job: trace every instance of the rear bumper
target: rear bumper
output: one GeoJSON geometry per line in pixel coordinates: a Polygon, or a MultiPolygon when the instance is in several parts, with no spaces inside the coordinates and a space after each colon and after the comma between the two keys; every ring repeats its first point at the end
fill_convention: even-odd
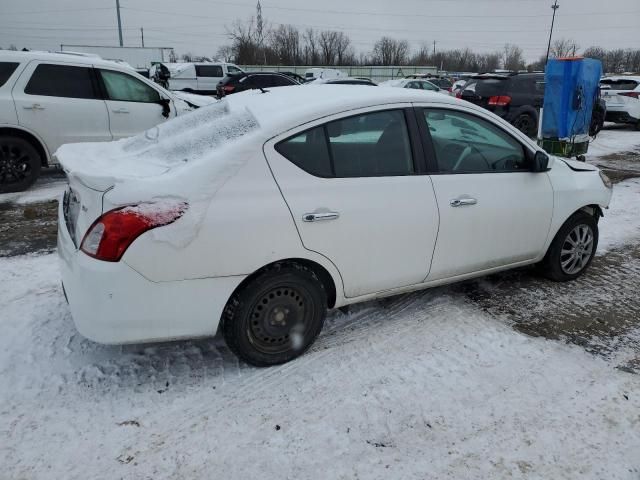
{"type": "Polygon", "coordinates": [[[153,282],[145,278],[123,261],[115,263],[96,260],[76,250],[61,215],[58,224],[58,250],[63,286],[76,328],[85,337],[96,342],[108,344],[140,343],[175,339],[211,336],[215,335],[222,312],[228,299],[244,277],[230,277],[164,282],[153,282]]]}
{"type": "Polygon", "coordinates": [[[640,119],[640,108],[638,112],[630,112],[625,109],[621,108],[612,107],[608,107],[607,112],[605,118],[606,121],[616,123],[637,123],[640,119]]]}

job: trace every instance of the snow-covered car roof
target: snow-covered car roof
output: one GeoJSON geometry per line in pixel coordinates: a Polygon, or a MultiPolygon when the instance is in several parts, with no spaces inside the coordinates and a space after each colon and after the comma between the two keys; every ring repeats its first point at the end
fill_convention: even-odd
{"type": "Polygon", "coordinates": [[[109,67],[117,67],[129,71],[134,69],[130,66],[126,66],[118,62],[109,60],[104,60],[99,56],[91,54],[80,54],[76,52],[56,52],[30,51],[26,52],[20,51],[8,51],[2,50],[0,53],[0,60],[7,61],[21,62],[37,60],[42,61],[47,61],[57,63],[72,63],[82,65],[89,65],[109,67]]]}
{"type": "Polygon", "coordinates": [[[325,85],[307,85],[280,87],[267,89],[267,94],[257,90],[246,91],[226,97],[228,104],[232,110],[248,109],[257,120],[263,130],[270,135],[275,135],[310,121],[336,113],[362,108],[393,103],[406,103],[430,101],[440,103],[459,104],[459,100],[433,92],[413,89],[391,88],[382,90],[368,86],[323,84],[325,85]]]}

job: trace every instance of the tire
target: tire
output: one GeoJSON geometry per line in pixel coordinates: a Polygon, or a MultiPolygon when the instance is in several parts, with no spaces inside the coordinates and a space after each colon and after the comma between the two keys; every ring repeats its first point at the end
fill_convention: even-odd
{"type": "Polygon", "coordinates": [[[530,138],[534,137],[537,133],[538,126],[535,118],[529,114],[524,113],[519,115],[513,120],[512,125],[525,134],[530,138]]]}
{"type": "Polygon", "coordinates": [[[231,297],[222,315],[222,331],[227,345],[239,358],[252,365],[259,367],[271,366],[285,363],[303,354],[313,343],[322,329],[327,309],[327,294],[322,283],[312,270],[297,264],[277,264],[260,273],[231,297]]]}
{"type": "Polygon", "coordinates": [[[41,157],[36,148],[26,139],[18,136],[8,135],[0,136],[0,193],[19,192],[25,190],[31,186],[39,176],[42,162],[41,157]]]}
{"type": "Polygon", "coordinates": [[[585,212],[578,212],[567,220],[557,233],[541,265],[543,273],[547,278],[559,282],[574,280],[583,274],[588,268],[592,261],[596,251],[599,237],[598,226],[595,218],[585,212]]]}

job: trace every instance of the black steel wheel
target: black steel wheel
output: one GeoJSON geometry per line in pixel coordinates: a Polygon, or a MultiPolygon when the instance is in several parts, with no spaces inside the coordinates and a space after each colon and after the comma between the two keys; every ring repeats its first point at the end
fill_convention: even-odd
{"type": "Polygon", "coordinates": [[[285,363],[303,354],[315,340],[322,329],[327,307],[327,296],[323,285],[313,271],[299,264],[278,264],[258,274],[239,291],[235,293],[226,306],[222,319],[222,329],[225,340],[230,349],[246,362],[256,366],[269,366],[285,363]]]}
{"type": "Polygon", "coordinates": [[[538,126],[535,119],[531,115],[527,114],[521,114],[514,120],[512,124],[519,130],[525,134],[529,137],[533,137],[537,134],[537,130],[538,126]]]}
{"type": "Polygon", "coordinates": [[[597,249],[599,235],[597,222],[593,216],[585,212],[578,212],[568,219],[556,235],[541,265],[544,273],[550,279],[561,282],[575,279],[583,274],[587,269],[592,261],[597,249]]]}
{"type": "Polygon", "coordinates": [[[16,136],[6,135],[0,137],[0,193],[16,192],[23,191],[33,184],[38,177],[40,173],[41,164],[42,160],[37,150],[30,142],[23,138],[16,136]]]}

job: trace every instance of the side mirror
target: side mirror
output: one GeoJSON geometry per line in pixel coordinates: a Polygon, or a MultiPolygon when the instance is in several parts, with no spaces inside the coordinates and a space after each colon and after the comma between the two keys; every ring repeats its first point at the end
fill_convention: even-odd
{"type": "Polygon", "coordinates": [[[162,98],[161,96],[161,98],[158,102],[162,107],[162,114],[164,118],[169,118],[171,110],[170,107],[171,100],[167,98],[162,98]]]}
{"type": "Polygon", "coordinates": [[[545,153],[541,151],[537,151],[534,156],[533,160],[532,171],[535,172],[546,172],[548,169],[549,160],[549,156],[545,153]]]}

